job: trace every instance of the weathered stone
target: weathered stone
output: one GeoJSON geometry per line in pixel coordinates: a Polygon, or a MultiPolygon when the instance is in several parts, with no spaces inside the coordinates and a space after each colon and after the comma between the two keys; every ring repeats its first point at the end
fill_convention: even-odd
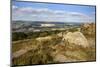
{"type": "Polygon", "coordinates": [[[71,33],[73,32],[68,32],[68,33],[64,35],[63,40],[64,40],[70,44],[80,45],[84,47],[87,47],[89,45],[87,40],[84,35],[80,32],[75,32],[71,33]]]}
{"type": "Polygon", "coordinates": [[[83,24],[81,27],[82,34],[83,33],[89,35],[93,35],[91,34],[95,35],[95,23],[86,23],[88,24],[83,24]]]}

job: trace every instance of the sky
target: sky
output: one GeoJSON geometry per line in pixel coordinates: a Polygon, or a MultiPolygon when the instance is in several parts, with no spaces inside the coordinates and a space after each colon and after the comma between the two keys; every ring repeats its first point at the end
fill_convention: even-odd
{"type": "Polygon", "coordinates": [[[12,4],[12,20],[17,20],[32,21],[43,21],[58,22],[95,22],[95,6],[88,6],[84,5],[86,6],[80,5],[64,4],[47,3],[31,2],[27,2],[13,1],[12,4]]]}

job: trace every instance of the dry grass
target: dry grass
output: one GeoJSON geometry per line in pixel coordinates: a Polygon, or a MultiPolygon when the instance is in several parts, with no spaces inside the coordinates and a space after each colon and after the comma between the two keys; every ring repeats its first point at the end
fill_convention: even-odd
{"type": "MultiPolygon", "coordinates": [[[[22,65],[37,64],[42,64],[55,63],[59,63],[63,61],[66,62],[70,62],[83,61],[92,61],[96,60],[95,51],[96,47],[95,49],[95,43],[94,46],[84,47],[78,45],[72,44],[71,44],[67,42],[62,41],[62,38],[57,36],[58,35],[52,35],[52,39],[50,40],[45,40],[41,42],[34,39],[22,40],[18,41],[14,41],[12,45],[12,53],[16,53],[15,52],[20,50],[23,49],[24,49],[28,51],[24,54],[18,57],[12,59],[13,61],[13,65],[22,65]],[[62,58],[59,57],[63,56],[62,57],[62,58]],[[56,58],[57,56],[57,60],[56,58]],[[63,60],[62,59],[63,57],[63,60]]],[[[95,40],[94,38],[90,39],[93,40],[93,39],[95,40]]],[[[92,41],[87,40],[90,42],[92,41]]],[[[94,40],[93,42],[95,42],[94,40]]]]}

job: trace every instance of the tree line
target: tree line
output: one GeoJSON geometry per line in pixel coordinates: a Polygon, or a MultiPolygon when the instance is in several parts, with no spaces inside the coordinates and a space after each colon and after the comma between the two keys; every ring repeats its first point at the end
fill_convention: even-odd
{"type": "Polygon", "coordinates": [[[24,39],[28,39],[40,37],[44,37],[50,35],[56,34],[60,32],[64,32],[61,30],[57,30],[53,31],[47,31],[35,32],[26,32],[28,33],[24,32],[12,32],[12,41],[23,40],[24,39]]]}

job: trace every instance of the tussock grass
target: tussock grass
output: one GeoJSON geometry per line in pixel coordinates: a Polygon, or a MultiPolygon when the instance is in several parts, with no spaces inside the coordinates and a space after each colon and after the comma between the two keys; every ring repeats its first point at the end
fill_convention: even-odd
{"type": "Polygon", "coordinates": [[[23,40],[15,41],[13,43],[12,47],[12,51],[14,54],[17,50],[18,51],[22,49],[24,49],[28,50],[26,53],[18,57],[12,59],[13,65],[22,65],[37,64],[41,64],[56,63],[60,63],[62,59],[57,59],[56,58],[56,57],[60,58],[60,56],[64,57],[63,59],[65,62],[69,62],[84,61],[92,61],[96,60],[95,51],[96,47],[95,49],[95,46],[84,47],[77,45],[73,44],[63,41],[62,42],[62,37],[58,37],[57,35],[52,35],[52,39],[50,40],[45,40],[41,42],[34,39],[23,40]],[[31,48],[31,50],[30,50],[27,49],[31,48]]]}

